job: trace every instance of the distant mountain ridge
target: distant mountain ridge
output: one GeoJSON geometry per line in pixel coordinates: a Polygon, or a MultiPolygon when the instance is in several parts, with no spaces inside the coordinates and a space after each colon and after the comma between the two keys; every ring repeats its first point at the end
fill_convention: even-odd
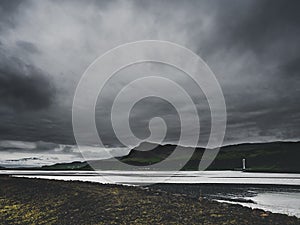
{"type": "MultiPolygon", "coordinates": [[[[227,170],[242,169],[242,159],[246,159],[246,171],[286,172],[300,172],[300,165],[298,161],[300,157],[300,142],[271,142],[269,143],[247,143],[232,145],[221,147],[217,156],[213,162],[209,167],[208,170],[227,170]]],[[[151,151],[145,152],[138,151],[133,148],[128,155],[119,158],[120,161],[133,165],[144,165],[157,163],[172,153],[173,149],[177,146],[168,144],[166,145],[160,145],[151,151]]],[[[196,148],[190,160],[183,166],[183,170],[198,170],[199,163],[205,150],[204,148],[196,148]]],[[[183,147],[184,151],[190,149],[189,147],[183,147]]]]}
{"type": "MultiPolygon", "coordinates": [[[[246,171],[265,172],[300,172],[300,166],[299,162],[300,154],[300,142],[271,142],[269,143],[248,143],[232,145],[221,147],[219,152],[216,158],[208,168],[208,170],[237,170],[242,168],[242,159],[246,159],[246,171]]],[[[162,145],[157,145],[152,143],[141,143],[141,145],[131,150],[128,155],[116,158],[121,162],[136,166],[139,168],[142,166],[147,168],[147,165],[154,165],[168,157],[174,150],[178,146],[170,144],[162,145]],[[155,145],[155,147],[151,150],[147,150],[150,149],[155,145]]],[[[199,147],[195,149],[188,147],[181,147],[179,151],[179,156],[171,162],[176,163],[182,162],[184,158],[188,156],[187,152],[192,153],[192,157],[188,159],[186,164],[182,166],[182,170],[197,170],[201,159],[205,149],[199,147]]],[[[71,163],[63,163],[50,166],[45,166],[37,169],[54,170],[93,170],[88,162],[75,162],[71,163]]],[[[89,161],[94,165],[102,165],[98,168],[117,169],[109,158],[105,160],[101,160],[89,161]]]]}

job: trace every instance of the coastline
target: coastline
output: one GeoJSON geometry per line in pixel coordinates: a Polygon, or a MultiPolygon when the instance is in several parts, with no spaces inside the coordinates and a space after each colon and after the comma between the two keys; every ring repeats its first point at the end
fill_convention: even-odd
{"type": "Polygon", "coordinates": [[[4,175],[0,175],[0,223],[5,224],[113,224],[168,224],[172,223],[177,224],[300,224],[300,219],[295,217],[274,213],[266,212],[262,210],[252,209],[238,205],[217,202],[201,198],[195,198],[179,194],[145,188],[126,186],[75,181],[66,181],[18,178],[14,178],[4,175]]]}

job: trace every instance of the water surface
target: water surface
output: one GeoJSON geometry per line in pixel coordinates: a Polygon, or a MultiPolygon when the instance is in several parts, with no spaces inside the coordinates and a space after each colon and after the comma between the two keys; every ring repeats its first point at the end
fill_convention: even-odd
{"type": "Polygon", "coordinates": [[[6,174],[18,177],[38,178],[47,179],[66,180],[87,181],[105,184],[106,183],[116,184],[139,185],[156,184],[150,187],[177,193],[185,194],[195,198],[203,197],[218,201],[241,205],[253,208],[258,208],[277,213],[281,213],[290,215],[300,217],[300,174],[278,173],[252,173],[237,171],[182,171],[178,172],[166,171],[103,171],[99,172],[93,171],[40,171],[18,170],[1,170],[0,174],[6,174]]]}

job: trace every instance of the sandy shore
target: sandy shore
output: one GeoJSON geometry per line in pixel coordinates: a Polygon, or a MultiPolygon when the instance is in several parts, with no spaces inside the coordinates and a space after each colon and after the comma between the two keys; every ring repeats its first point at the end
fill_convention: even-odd
{"type": "Polygon", "coordinates": [[[13,178],[6,176],[0,176],[0,224],[115,224],[300,224],[300,219],[279,214],[275,214],[258,210],[253,210],[237,205],[233,205],[200,199],[186,197],[181,195],[142,189],[137,187],[131,187],[112,185],[107,185],[79,182],[72,182],[19,178],[13,178]]]}

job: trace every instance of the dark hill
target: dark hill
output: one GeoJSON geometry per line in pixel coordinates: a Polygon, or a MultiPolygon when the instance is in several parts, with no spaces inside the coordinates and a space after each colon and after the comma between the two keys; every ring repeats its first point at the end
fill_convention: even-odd
{"type": "MultiPolygon", "coordinates": [[[[216,158],[208,169],[211,170],[230,170],[242,168],[242,159],[245,157],[248,171],[258,171],[291,172],[300,172],[300,165],[298,161],[300,157],[300,142],[272,142],[270,143],[251,143],[226,146],[221,148],[216,158]]],[[[145,151],[145,152],[134,149],[127,155],[119,158],[120,161],[133,165],[141,165],[154,164],[161,161],[172,153],[176,146],[174,145],[160,145],[150,151],[145,151]]],[[[199,164],[203,154],[204,150],[203,148],[196,148],[193,155],[186,165],[183,168],[183,170],[197,170],[199,164]]],[[[184,152],[191,149],[187,147],[183,149],[182,157],[186,156],[184,152]]]]}
{"type": "MultiPolygon", "coordinates": [[[[226,146],[222,147],[213,163],[209,166],[208,170],[230,170],[241,169],[242,165],[242,159],[246,158],[247,171],[278,172],[300,172],[300,166],[299,162],[300,154],[300,142],[272,142],[270,143],[249,143],[226,146]]],[[[153,144],[149,143],[142,143],[141,145],[131,150],[129,154],[125,156],[116,158],[120,161],[131,165],[142,166],[153,165],[163,160],[171,154],[177,145],[158,145],[153,147],[153,144]],[[150,148],[154,149],[145,151],[150,148]]],[[[69,164],[58,164],[51,166],[43,167],[43,169],[56,169],[63,170],[67,169],[84,170],[90,170],[92,169],[87,162],[76,162],[69,164]]],[[[182,170],[198,170],[198,166],[202,157],[204,150],[203,148],[196,148],[191,158],[184,166],[182,170]]],[[[186,156],[188,151],[192,151],[194,149],[187,147],[182,147],[178,158],[173,162],[178,163],[186,156]]],[[[114,169],[119,169],[113,167],[110,159],[104,160],[93,161],[105,166],[101,168],[114,169]]]]}

